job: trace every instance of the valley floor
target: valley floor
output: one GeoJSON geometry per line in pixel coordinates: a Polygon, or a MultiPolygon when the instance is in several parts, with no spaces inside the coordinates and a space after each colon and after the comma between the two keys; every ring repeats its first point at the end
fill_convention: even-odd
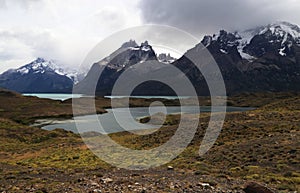
{"type": "MultiPolygon", "coordinates": [[[[0,107],[0,172],[0,192],[241,192],[251,181],[269,188],[272,192],[300,192],[300,95],[294,94],[246,94],[229,98],[230,106],[247,106],[258,107],[253,111],[227,113],[223,129],[215,145],[202,157],[198,156],[198,149],[204,134],[202,128],[207,126],[210,113],[202,113],[199,117],[201,124],[192,142],[185,151],[167,165],[144,171],[130,171],[113,167],[102,161],[87,148],[79,135],[59,129],[48,131],[27,126],[32,120],[37,119],[40,111],[44,112],[43,117],[67,117],[71,103],[65,102],[51,102],[50,100],[30,99],[15,95],[9,99],[12,105],[8,106],[7,103],[1,103],[9,97],[2,93],[0,107]],[[40,105],[40,108],[33,111],[35,105],[40,105]]],[[[176,130],[180,115],[169,115],[164,127],[152,134],[145,136],[140,136],[127,133],[119,133],[111,134],[112,138],[120,144],[135,149],[149,149],[162,144],[170,138],[176,130]]],[[[99,112],[110,103],[101,99],[99,103],[99,112]]],[[[132,106],[138,106],[143,102],[139,101],[132,106]]]]}

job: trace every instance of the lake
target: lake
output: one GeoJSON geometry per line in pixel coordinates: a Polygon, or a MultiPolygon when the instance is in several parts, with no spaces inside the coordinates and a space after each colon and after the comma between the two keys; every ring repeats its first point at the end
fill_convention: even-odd
{"type": "Polygon", "coordinates": [[[87,95],[79,94],[70,94],[54,93],[24,93],[21,95],[26,96],[35,96],[39,98],[45,98],[55,100],[62,100],[60,101],[66,100],[72,98],[79,98],[87,95]]]}
{"type": "MultiPolygon", "coordinates": [[[[76,117],[77,124],[81,124],[85,129],[79,132],[97,132],[105,134],[119,132],[124,131],[123,127],[119,124],[114,115],[111,109],[107,109],[107,113],[98,115],[92,115],[80,116],[76,117]],[[99,121],[101,124],[102,128],[99,128],[99,121]]],[[[127,130],[135,130],[152,129],[157,128],[157,126],[148,124],[142,124],[137,121],[132,121],[132,118],[137,120],[141,117],[150,116],[149,109],[148,107],[134,107],[136,108],[131,108],[129,113],[126,108],[117,108],[113,110],[117,113],[120,119],[124,122],[129,129],[127,130]]],[[[48,130],[53,130],[59,128],[71,131],[75,133],[78,133],[74,119],[66,120],[42,119],[37,121],[33,126],[39,126],[46,125],[41,128],[48,130]]],[[[154,111],[155,112],[162,112],[165,114],[191,113],[202,112],[210,112],[212,108],[205,106],[198,107],[192,106],[174,106],[162,107],[156,106],[158,107],[151,107],[152,115],[154,111]]],[[[29,93],[27,94],[22,94],[25,96],[35,96],[41,98],[46,98],[56,100],[64,100],[72,98],[78,98],[83,97],[88,95],[76,94],[67,94],[45,93],[29,93]]],[[[170,99],[189,98],[185,96],[131,96],[129,97],[136,98],[161,98],[170,99]]],[[[251,110],[255,108],[237,107],[231,107],[227,107],[227,112],[244,111],[251,110]]],[[[129,96],[105,96],[108,98],[118,98],[127,97],[129,96]]],[[[221,111],[222,109],[215,108],[215,112],[221,111]]]]}
{"type": "MultiPolygon", "coordinates": [[[[118,123],[111,109],[107,109],[108,112],[104,114],[80,116],[76,117],[77,124],[79,124],[86,129],[80,131],[80,133],[89,132],[97,132],[105,134],[119,132],[124,131],[123,127],[118,123]],[[99,123],[101,123],[102,128],[99,128],[99,123]]],[[[130,109],[129,115],[126,108],[118,108],[114,109],[118,114],[118,120],[126,124],[127,127],[131,129],[128,130],[134,130],[153,129],[158,127],[154,125],[142,124],[137,121],[132,121],[131,119],[132,117],[137,120],[142,117],[148,116],[150,115],[148,107],[135,107],[130,109]]],[[[176,106],[162,107],[156,106],[158,107],[151,107],[152,115],[154,111],[155,112],[163,112],[166,114],[191,113],[199,112],[199,107],[201,112],[210,112],[212,108],[205,106],[198,107],[192,106],[181,106],[183,107],[176,106]]],[[[67,130],[78,133],[75,122],[73,119],[61,121],[46,119],[48,120],[38,120],[37,124],[49,124],[41,128],[48,130],[52,130],[57,128],[61,128],[67,130]]],[[[244,111],[252,110],[255,108],[237,107],[227,107],[227,112],[244,111]]],[[[221,106],[220,108],[216,107],[215,112],[221,111],[222,110],[221,106]]]]}
{"type": "MultiPolygon", "coordinates": [[[[73,98],[87,97],[91,97],[90,96],[82,94],[72,94],[54,93],[24,93],[21,95],[26,96],[35,96],[39,98],[45,98],[55,100],[65,100],[73,98]]],[[[173,99],[177,99],[182,98],[180,99],[190,98],[187,96],[179,96],[181,97],[175,96],[130,96],[132,98],[146,98],[144,99],[152,98],[156,98],[173,99]]],[[[120,98],[129,97],[129,96],[104,96],[107,98],[120,98]]]]}

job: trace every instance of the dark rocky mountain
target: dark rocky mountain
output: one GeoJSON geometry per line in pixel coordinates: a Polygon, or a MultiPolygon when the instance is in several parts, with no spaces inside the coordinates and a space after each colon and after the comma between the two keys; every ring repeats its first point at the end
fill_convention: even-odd
{"type": "MultiPolygon", "coordinates": [[[[87,75],[79,84],[75,85],[75,91],[83,93],[93,94],[96,87],[96,95],[110,95],[115,82],[123,72],[131,67],[136,64],[142,64],[147,61],[155,61],[161,64],[165,64],[159,62],[155,53],[151,45],[146,41],[139,46],[135,41],[131,40],[125,43],[117,50],[109,56],[98,62],[92,65],[90,70],[87,75]],[[102,72],[100,79],[100,72],[102,72]]],[[[156,70],[156,68],[160,69],[161,66],[149,65],[132,69],[131,70],[134,75],[132,76],[138,76],[141,74],[156,70]]],[[[141,93],[147,94],[149,89],[147,89],[141,88],[141,93]]],[[[158,86],[152,82],[149,86],[154,87],[158,86]]],[[[156,89],[157,93],[159,89],[156,89]]]]}
{"type": "Polygon", "coordinates": [[[214,57],[221,69],[225,82],[228,93],[271,91],[300,91],[300,85],[300,28],[296,25],[285,22],[276,23],[261,27],[240,32],[229,33],[223,30],[219,34],[212,36],[206,36],[202,42],[208,49],[214,57]]]}
{"type": "Polygon", "coordinates": [[[5,72],[0,75],[0,87],[16,91],[22,93],[68,93],[72,92],[74,78],[74,74],[67,74],[52,61],[48,61],[42,58],[39,58],[34,61],[28,64],[17,69],[12,69],[5,72]]]}
{"type": "MultiPolygon", "coordinates": [[[[283,91],[300,91],[300,28],[296,25],[285,22],[278,22],[272,24],[238,32],[229,32],[222,30],[217,34],[205,36],[201,42],[209,51],[217,63],[220,69],[224,79],[226,88],[228,94],[233,94],[243,92],[255,92],[268,91],[272,92],[283,91]]],[[[87,88],[91,88],[97,86],[96,93],[100,95],[109,95],[114,84],[122,72],[134,64],[141,63],[152,60],[154,63],[158,60],[151,46],[146,42],[139,46],[133,41],[126,43],[118,50],[110,56],[99,62],[93,65],[85,79],[77,85],[78,90],[92,90],[87,88]],[[103,72],[98,82],[99,74],[100,69],[103,72]]],[[[188,56],[197,54],[201,46],[200,44],[189,50],[180,58],[171,63],[181,70],[191,80],[199,95],[208,95],[209,91],[203,76],[188,58],[188,56]]],[[[143,86],[139,86],[137,95],[168,95],[174,94],[166,85],[151,82],[147,82],[143,86]]],[[[152,68],[147,65],[144,70],[144,75],[151,71],[163,70],[163,65],[153,65],[152,68]]],[[[175,74],[171,77],[180,84],[181,75],[175,74]]],[[[141,69],[135,70],[136,76],[141,72],[141,69]]],[[[165,59],[167,55],[158,57],[165,59]]],[[[210,72],[210,76],[214,76],[214,72],[210,72]]]]}
{"type": "Polygon", "coordinates": [[[166,63],[172,63],[177,59],[173,57],[172,57],[169,52],[167,55],[166,53],[162,53],[160,54],[159,54],[157,58],[159,62],[166,63]]]}

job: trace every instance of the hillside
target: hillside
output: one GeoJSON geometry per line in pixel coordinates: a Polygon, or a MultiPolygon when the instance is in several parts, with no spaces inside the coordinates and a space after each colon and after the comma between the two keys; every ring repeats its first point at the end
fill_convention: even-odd
{"type": "MultiPolygon", "coordinates": [[[[223,129],[217,141],[211,150],[202,157],[198,157],[198,149],[210,114],[202,113],[200,117],[201,124],[194,139],[187,149],[175,159],[167,165],[145,171],[131,171],[115,168],[102,161],[91,152],[85,145],[79,135],[59,129],[52,131],[47,131],[27,126],[23,123],[39,118],[30,110],[22,122],[22,117],[13,115],[15,106],[1,105],[0,138],[1,142],[0,155],[0,190],[12,192],[37,191],[48,192],[61,192],[61,190],[74,192],[99,191],[116,191],[131,192],[135,191],[158,192],[174,191],[197,192],[244,192],[243,190],[251,182],[258,183],[271,190],[277,190],[281,192],[292,192],[300,190],[299,146],[300,100],[298,94],[284,93],[276,95],[266,94],[249,94],[237,95],[229,99],[230,103],[242,106],[258,106],[255,111],[227,113],[223,129]]],[[[147,149],[155,147],[165,142],[176,131],[179,115],[169,115],[167,119],[165,126],[153,134],[142,136],[125,133],[111,134],[111,137],[121,145],[135,149],[147,149]]],[[[32,97],[26,97],[26,104],[23,96],[3,90],[0,94],[0,100],[8,100],[7,96],[13,96],[10,103],[14,101],[24,110],[33,108],[36,103],[40,105],[39,112],[48,111],[48,116],[65,117],[63,114],[59,115],[60,109],[65,111],[70,103],[36,98],[32,97]]],[[[110,101],[99,98],[98,105],[107,106],[110,101]]],[[[136,99],[136,105],[145,104],[145,100],[136,99]]]]}

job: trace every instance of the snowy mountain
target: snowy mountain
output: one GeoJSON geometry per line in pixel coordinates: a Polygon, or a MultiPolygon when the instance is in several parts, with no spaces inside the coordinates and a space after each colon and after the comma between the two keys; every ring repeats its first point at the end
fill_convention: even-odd
{"type": "MultiPolygon", "coordinates": [[[[222,30],[217,34],[205,36],[201,42],[209,51],[217,63],[222,73],[228,94],[244,92],[263,92],[268,91],[272,92],[291,91],[300,91],[300,28],[296,25],[285,22],[278,22],[242,31],[229,32],[222,30]]],[[[174,62],[174,65],[184,71],[194,84],[201,93],[209,94],[208,87],[204,88],[205,83],[202,76],[196,76],[196,70],[191,63],[185,56],[197,54],[197,45],[191,49],[181,58],[174,62]]]]}
{"type": "Polygon", "coordinates": [[[165,63],[169,64],[174,62],[174,61],[177,59],[173,57],[169,54],[171,53],[165,54],[166,53],[163,53],[159,54],[157,58],[159,62],[165,63]]]}
{"type": "Polygon", "coordinates": [[[121,70],[129,67],[139,62],[144,62],[148,60],[157,60],[156,55],[154,51],[147,41],[146,41],[139,46],[134,40],[129,40],[131,41],[126,42],[117,50],[110,55],[99,62],[96,64],[102,65],[106,65],[108,68],[113,69],[121,70]]]}
{"type": "MultiPolygon", "coordinates": [[[[107,57],[96,63],[92,65],[92,66],[86,77],[76,85],[77,90],[81,90],[81,92],[85,92],[88,90],[92,90],[93,87],[97,87],[97,92],[102,95],[106,95],[110,93],[113,86],[115,82],[121,74],[123,72],[127,69],[132,67],[135,64],[142,63],[146,61],[153,61],[151,60],[157,61],[157,57],[155,52],[150,44],[146,41],[139,45],[133,40],[129,40],[131,41],[126,42],[118,49],[107,57]],[[102,72],[101,76],[99,80],[99,74],[101,70],[102,72]]],[[[151,70],[155,70],[152,67],[151,70]]]]}
{"type": "Polygon", "coordinates": [[[38,58],[32,62],[17,69],[11,69],[5,72],[0,75],[0,86],[8,89],[23,93],[27,93],[58,92],[71,92],[73,84],[77,79],[77,74],[79,73],[74,72],[68,73],[53,61],[48,61],[42,58],[38,58]]]}
{"type": "Polygon", "coordinates": [[[272,52],[279,55],[283,56],[287,56],[293,54],[291,49],[293,45],[300,45],[300,30],[299,26],[286,22],[277,22],[268,25],[242,31],[228,32],[222,30],[217,34],[210,36],[205,36],[202,42],[207,48],[212,42],[218,42],[220,45],[220,51],[224,53],[228,53],[228,48],[236,46],[241,57],[247,60],[253,60],[263,55],[268,52],[272,52]]]}
{"type": "MultiPolygon", "coordinates": [[[[229,32],[222,30],[217,34],[205,36],[201,42],[208,50],[217,63],[223,76],[228,95],[243,92],[265,92],[300,91],[300,28],[296,25],[285,22],[277,22],[271,24],[242,31],[229,32]]],[[[190,79],[199,95],[209,95],[209,89],[204,78],[187,56],[196,56],[200,50],[198,45],[190,49],[180,58],[174,61],[169,62],[169,56],[165,54],[156,57],[155,53],[150,45],[146,42],[139,46],[135,41],[130,41],[125,43],[115,52],[105,59],[93,65],[86,78],[77,85],[78,88],[89,88],[96,88],[97,95],[109,95],[114,84],[122,72],[134,64],[141,63],[147,60],[154,60],[172,64],[178,68],[190,79]],[[100,70],[103,70],[101,77],[96,81],[99,76],[100,70]]],[[[165,86],[152,83],[148,83],[143,86],[140,86],[137,95],[172,95],[169,89],[165,86]]],[[[135,71],[136,75],[149,73],[153,71],[158,71],[163,72],[163,69],[158,69],[151,66],[145,66],[143,72],[135,71]]],[[[176,84],[182,80],[182,74],[175,74],[171,76],[176,84]]],[[[215,72],[210,72],[213,77],[215,72]]],[[[164,68],[164,66],[159,67],[164,68]]]]}

